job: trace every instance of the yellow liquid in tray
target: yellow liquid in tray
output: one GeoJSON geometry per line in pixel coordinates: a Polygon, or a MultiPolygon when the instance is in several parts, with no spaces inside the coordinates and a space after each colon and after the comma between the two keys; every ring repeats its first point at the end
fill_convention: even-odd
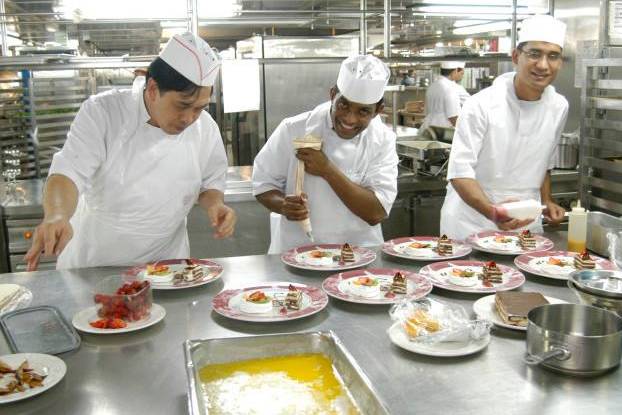
{"type": "Polygon", "coordinates": [[[567,250],[569,251],[581,253],[582,252],[586,249],[586,241],[580,241],[569,239],[568,242],[567,250]]]}
{"type": "Polygon", "coordinates": [[[202,367],[199,372],[204,397],[210,414],[268,414],[272,415],[283,414],[309,415],[334,414],[360,414],[333,373],[331,361],[323,354],[298,354],[209,365],[202,367]]]}

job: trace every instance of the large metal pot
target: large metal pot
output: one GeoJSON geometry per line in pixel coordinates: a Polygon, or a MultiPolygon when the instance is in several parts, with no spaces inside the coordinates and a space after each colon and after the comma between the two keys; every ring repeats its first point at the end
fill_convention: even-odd
{"type": "Polygon", "coordinates": [[[595,307],[577,304],[550,304],[535,308],[528,313],[527,342],[527,353],[524,361],[531,366],[539,365],[554,371],[577,376],[592,376],[601,374],[618,366],[622,355],[622,318],[610,312],[595,307]]]}
{"type": "Polygon", "coordinates": [[[579,148],[578,137],[575,133],[567,134],[562,134],[553,158],[553,164],[555,168],[564,169],[575,169],[578,163],[578,156],[579,148]]]}
{"type": "Polygon", "coordinates": [[[573,291],[581,303],[592,306],[611,311],[622,317],[622,299],[618,298],[613,298],[596,294],[592,292],[585,291],[580,288],[572,281],[568,279],[567,283],[568,287],[573,291]]]}

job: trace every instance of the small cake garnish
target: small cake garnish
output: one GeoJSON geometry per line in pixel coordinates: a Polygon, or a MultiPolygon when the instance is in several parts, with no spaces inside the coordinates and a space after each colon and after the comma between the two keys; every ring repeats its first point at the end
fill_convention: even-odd
{"type": "Polygon", "coordinates": [[[438,239],[437,246],[437,252],[441,255],[452,255],[453,253],[453,247],[452,240],[447,237],[448,236],[444,234],[438,239]]]}
{"type": "Polygon", "coordinates": [[[285,308],[292,310],[300,310],[302,303],[302,292],[300,291],[294,286],[291,283],[288,288],[288,292],[285,299],[285,308]]]}
{"type": "Polygon", "coordinates": [[[519,244],[523,249],[528,250],[532,250],[536,248],[536,239],[533,235],[529,230],[523,230],[519,235],[519,244]]]}
{"type": "Polygon", "coordinates": [[[592,259],[587,250],[583,250],[581,253],[577,253],[574,257],[574,267],[579,270],[584,269],[594,269],[596,265],[595,261],[592,259]]]}
{"type": "Polygon", "coordinates": [[[342,247],[341,248],[341,253],[340,257],[342,262],[354,262],[355,260],[354,253],[352,249],[348,243],[344,243],[342,247]]]}
{"type": "Polygon", "coordinates": [[[407,283],[406,279],[402,273],[398,272],[394,275],[389,291],[395,294],[406,294],[407,292],[407,283]]]}
{"type": "Polygon", "coordinates": [[[502,283],[502,277],[503,273],[502,272],[494,261],[487,261],[483,267],[483,272],[481,278],[483,282],[494,283],[502,283]]]}

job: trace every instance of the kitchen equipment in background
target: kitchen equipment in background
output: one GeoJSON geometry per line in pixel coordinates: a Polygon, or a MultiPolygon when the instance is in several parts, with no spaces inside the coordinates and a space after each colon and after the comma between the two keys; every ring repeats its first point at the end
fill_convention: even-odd
{"type": "Polygon", "coordinates": [[[575,304],[550,304],[535,308],[528,313],[527,342],[527,353],[524,360],[530,366],[542,366],[553,371],[576,376],[596,376],[617,367],[620,363],[622,352],[622,319],[615,314],[592,306],[575,304]]]}
{"type": "MultiPolygon", "coordinates": [[[[607,237],[608,233],[617,234],[622,231],[622,219],[603,212],[596,212],[590,211],[587,215],[588,226],[587,227],[587,248],[592,251],[602,256],[609,256],[610,252],[609,248],[610,244],[610,239],[607,237]]],[[[614,258],[610,259],[615,262],[614,258]]]]}
{"type": "Polygon", "coordinates": [[[563,133],[555,150],[553,161],[554,167],[560,169],[575,169],[578,164],[579,142],[579,135],[578,131],[570,133],[563,133]]]}
{"type": "Polygon", "coordinates": [[[442,173],[448,160],[451,145],[439,141],[427,140],[411,140],[407,141],[397,141],[397,152],[401,159],[404,166],[424,175],[430,175],[437,176],[442,173]]]}

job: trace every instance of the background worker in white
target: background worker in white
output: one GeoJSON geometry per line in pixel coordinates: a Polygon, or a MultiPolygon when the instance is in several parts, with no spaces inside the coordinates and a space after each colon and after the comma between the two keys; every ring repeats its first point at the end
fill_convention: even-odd
{"type": "Polygon", "coordinates": [[[562,65],[562,50],[566,25],[550,16],[535,16],[523,21],[519,36],[519,45],[511,54],[517,72],[506,73],[497,78],[491,86],[474,95],[465,103],[453,139],[448,169],[447,195],[441,211],[441,232],[461,240],[473,233],[493,229],[511,230],[528,226],[532,231],[542,232],[541,221],[521,221],[503,216],[496,205],[509,200],[535,199],[546,205],[545,216],[551,223],[559,223],[563,218],[565,210],[553,201],[550,189],[550,172],[553,154],[567,119],[568,103],[551,85],[562,65]]]}
{"type": "Polygon", "coordinates": [[[425,110],[426,116],[421,127],[422,131],[429,126],[450,127],[455,126],[461,107],[461,95],[463,95],[462,89],[466,94],[466,90],[457,84],[462,78],[464,73],[465,62],[448,61],[441,63],[441,75],[427,88],[425,99],[425,110]]]}
{"type": "Polygon", "coordinates": [[[355,245],[377,245],[383,242],[380,223],[389,213],[397,192],[397,157],[395,143],[395,134],[383,124],[377,115],[383,110],[383,95],[390,73],[386,65],[371,55],[362,55],[346,59],[341,66],[336,86],[330,89],[330,100],[310,111],[284,120],[275,131],[255,159],[253,173],[253,193],[260,202],[270,210],[282,215],[278,231],[272,235],[270,254],[311,243],[297,222],[310,216],[316,243],[351,243],[355,245]],[[311,134],[323,138],[322,150],[302,149],[295,151],[292,144],[293,139],[311,134]],[[304,191],[309,198],[293,196],[295,185],[295,174],[298,158],[305,163],[304,191]]]}
{"type": "Polygon", "coordinates": [[[44,219],[35,232],[32,247],[26,255],[29,270],[36,270],[42,250],[48,255],[59,255],[57,269],[99,266],[139,264],[169,258],[187,258],[190,254],[185,218],[196,201],[205,209],[218,238],[229,236],[233,231],[236,215],[223,201],[227,164],[226,154],[217,125],[205,110],[210,100],[212,86],[219,70],[220,62],[207,43],[191,33],[174,36],[148,68],[147,78],[137,77],[131,90],[114,90],[93,96],[84,102],[72,125],[63,149],[54,156],[44,194],[44,219]]]}

